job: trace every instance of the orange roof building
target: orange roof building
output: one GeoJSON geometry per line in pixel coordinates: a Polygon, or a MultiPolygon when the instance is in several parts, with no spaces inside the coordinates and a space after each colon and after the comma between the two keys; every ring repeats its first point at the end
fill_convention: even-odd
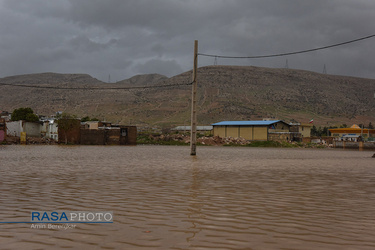
{"type": "Polygon", "coordinates": [[[350,137],[356,137],[361,136],[365,138],[374,137],[375,137],[375,129],[363,129],[358,126],[358,125],[355,124],[349,128],[341,128],[329,129],[330,132],[333,137],[341,138],[350,137]]]}

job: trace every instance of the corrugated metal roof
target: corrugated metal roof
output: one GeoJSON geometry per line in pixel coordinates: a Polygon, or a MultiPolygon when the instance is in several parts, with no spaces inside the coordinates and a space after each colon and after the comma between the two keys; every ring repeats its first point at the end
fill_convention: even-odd
{"type": "Polygon", "coordinates": [[[280,120],[272,120],[270,121],[224,121],[212,124],[214,126],[266,126],[271,125],[275,123],[282,121],[280,120]]]}
{"type": "MultiPolygon", "coordinates": [[[[196,127],[198,131],[208,131],[213,129],[213,126],[198,126],[196,127]]],[[[191,130],[191,126],[178,126],[172,129],[173,130],[179,130],[177,131],[184,130],[191,130]]]]}

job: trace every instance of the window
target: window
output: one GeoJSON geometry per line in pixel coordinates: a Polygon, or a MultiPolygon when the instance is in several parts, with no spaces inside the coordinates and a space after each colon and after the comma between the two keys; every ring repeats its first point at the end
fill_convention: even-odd
{"type": "Polygon", "coordinates": [[[129,132],[127,130],[129,129],[125,128],[121,128],[121,136],[127,136],[127,132],[129,132]]]}

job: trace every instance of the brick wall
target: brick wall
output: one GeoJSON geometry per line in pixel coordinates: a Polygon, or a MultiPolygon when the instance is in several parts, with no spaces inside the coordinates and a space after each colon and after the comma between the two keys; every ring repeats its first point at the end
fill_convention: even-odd
{"type": "Polygon", "coordinates": [[[120,126],[121,130],[120,144],[123,145],[136,145],[137,137],[137,127],[135,126],[120,126]],[[124,131],[126,131],[126,136],[122,136],[124,135],[124,131]]]}
{"type": "Polygon", "coordinates": [[[81,144],[86,145],[105,145],[105,141],[106,137],[105,134],[105,130],[86,129],[81,129],[80,136],[81,134],[81,139],[80,137],[81,144]]]}
{"type": "Polygon", "coordinates": [[[108,145],[120,145],[120,138],[121,134],[120,133],[120,129],[110,129],[106,130],[106,140],[105,144],[108,145]]]}

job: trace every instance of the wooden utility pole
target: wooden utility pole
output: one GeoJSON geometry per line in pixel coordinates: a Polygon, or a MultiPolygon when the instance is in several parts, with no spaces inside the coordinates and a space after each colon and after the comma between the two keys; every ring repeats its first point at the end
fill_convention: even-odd
{"type": "Polygon", "coordinates": [[[196,145],[197,125],[196,104],[197,81],[197,77],[198,51],[198,42],[199,41],[195,40],[194,49],[194,58],[193,75],[192,92],[192,96],[191,117],[191,139],[190,141],[191,155],[196,155],[196,145]]]}

